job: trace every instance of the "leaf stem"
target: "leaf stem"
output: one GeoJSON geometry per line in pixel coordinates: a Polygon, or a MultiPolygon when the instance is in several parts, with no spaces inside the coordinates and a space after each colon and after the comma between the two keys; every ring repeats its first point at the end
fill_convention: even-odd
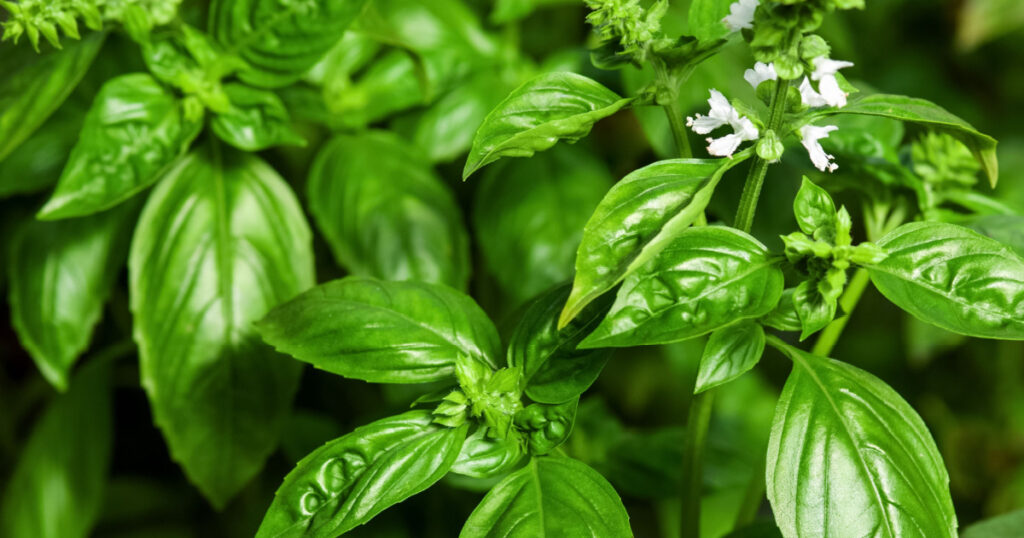
{"type": "Polygon", "coordinates": [[[708,390],[693,396],[690,406],[683,449],[682,483],[683,487],[682,495],[681,538],[700,538],[700,515],[703,478],[703,455],[712,409],[714,390],[708,390]]]}
{"type": "Polygon", "coordinates": [[[733,529],[738,530],[751,524],[755,519],[764,497],[766,488],[765,474],[766,468],[766,455],[762,454],[755,466],[749,482],[744,493],[744,496],[736,517],[733,529]]]}
{"type": "MultiPolygon", "coordinates": [[[[738,210],[733,226],[745,232],[750,232],[755,214],[757,204],[766,174],[769,162],[755,155],[743,189],[738,210]]],[[[764,129],[777,131],[781,123],[786,103],[786,97],[790,81],[784,80],[778,80],[770,104],[770,114],[768,123],[764,129]]]]}
{"type": "Polygon", "coordinates": [[[832,352],[847,323],[869,282],[869,274],[866,268],[858,268],[840,299],[839,304],[844,314],[831,322],[820,334],[811,351],[815,355],[826,357],[832,352]]]}
{"type": "Polygon", "coordinates": [[[690,66],[680,71],[678,75],[674,77],[670,74],[667,67],[660,58],[653,57],[651,63],[660,86],[667,92],[665,98],[658,101],[664,101],[661,105],[666,114],[678,153],[681,158],[692,158],[692,149],[688,139],[682,112],[678,101],[680,85],[692,74],[693,67],[690,66]]]}

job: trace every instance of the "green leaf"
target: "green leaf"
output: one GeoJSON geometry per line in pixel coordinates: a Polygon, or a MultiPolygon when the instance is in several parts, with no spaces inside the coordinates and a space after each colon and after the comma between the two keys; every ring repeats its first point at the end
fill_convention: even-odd
{"type": "Polygon", "coordinates": [[[794,212],[799,228],[806,234],[818,240],[829,242],[834,242],[838,223],[836,213],[836,209],[831,197],[827,192],[804,176],[799,190],[794,200],[794,212]]]}
{"type": "Polygon", "coordinates": [[[576,398],[590,387],[604,367],[610,356],[610,350],[576,350],[579,342],[601,322],[611,304],[611,296],[594,302],[567,326],[561,330],[557,329],[557,318],[569,291],[567,284],[554,289],[535,300],[527,309],[510,337],[507,360],[510,367],[517,367],[521,369],[526,394],[535,401],[552,404],[567,402],[576,398]]]}
{"type": "Polygon", "coordinates": [[[765,334],[761,325],[752,321],[744,321],[724,327],[713,332],[705,346],[700,362],[694,393],[698,394],[714,387],[724,384],[737,378],[753,368],[761,358],[765,344],[765,334]]]}
{"type": "Polygon", "coordinates": [[[719,181],[727,170],[749,157],[751,151],[744,151],[729,159],[706,160],[700,159],[676,159],[659,161],[630,173],[608,192],[586,224],[575,262],[576,273],[572,292],[558,321],[563,327],[587,304],[636,271],[654,257],[703,213],[719,181]]]}
{"type": "Polygon", "coordinates": [[[768,314],[760,320],[763,325],[782,331],[801,331],[801,326],[800,319],[794,303],[794,287],[784,290],[777,306],[768,314]]]}
{"type": "Polygon", "coordinates": [[[173,458],[183,466],[186,474],[216,507],[221,507],[260,470],[264,461],[275,448],[301,373],[301,365],[276,353],[259,342],[253,323],[272,307],[314,284],[311,234],[295,196],[277,173],[256,157],[213,145],[196,150],[180,160],[151,194],[134,235],[129,260],[131,307],[134,314],[134,335],[140,349],[141,382],[148,394],[156,423],[162,430],[173,458]]]}
{"type": "Polygon", "coordinates": [[[0,162],[0,198],[13,195],[32,193],[50,188],[56,183],[69,154],[77,141],[88,106],[88,102],[82,103],[87,99],[91,100],[92,96],[78,90],[82,93],[76,92],[27,139],[19,145],[17,149],[0,162]]]}
{"type": "Polygon", "coordinates": [[[518,439],[495,439],[489,433],[489,429],[485,427],[478,427],[466,440],[457,459],[451,468],[451,472],[476,478],[489,478],[501,475],[513,469],[522,459],[524,453],[518,439]]]}
{"type": "Polygon", "coordinates": [[[572,146],[562,146],[529,159],[510,160],[488,169],[477,191],[473,219],[478,244],[488,268],[493,273],[504,292],[517,304],[524,302],[572,277],[574,259],[587,219],[613,182],[607,167],[592,154],[572,146]]]}
{"type": "Polygon", "coordinates": [[[417,282],[392,282],[363,277],[349,277],[320,285],[273,309],[258,325],[263,339],[279,350],[323,370],[347,377],[382,383],[418,383],[450,379],[454,373],[456,359],[461,355],[495,367],[500,345],[497,331],[486,315],[471,298],[446,286],[417,282]]]}
{"type": "Polygon", "coordinates": [[[285,145],[306,146],[306,141],[291,128],[288,112],[278,96],[269,91],[256,89],[240,84],[229,84],[223,87],[231,102],[231,107],[225,112],[214,116],[211,122],[211,128],[216,135],[232,146],[247,151],[260,151],[274,146],[285,145]]]}
{"type": "Polygon", "coordinates": [[[207,27],[212,35],[229,53],[238,55],[250,65],[239,73],[241,80],[254,86],[269,88],[286,86],[298,80],[326,54],[341,37],[347,27],[360,13],[367,0],[214,0],[209,9],[209,22],[207,27]]]}
{"type": "Polygon", "coordinates": [[[446,474],[458,456],[469,427],[449,428],[432,424],[430,411],[411,411],[357,428],[351,433],[329,442],[303,458],[284,479],[257,533],[257,538],[308,537],[335,537],[365,523],[385,509],[426,489],[446,474]]]}
{"type": "Polygon", "coordinates": [[[998,178],[998,163],[996,153],[997,140],[978,131],[970,124],[939,106],[926,100],[898,95],[875,94],[851,99],[848,105],[842,108],[823,110],[818,117],[836,114],[855,114],[885,117],[918,124],[950,134],[965,144],[972,152],[983,168],[992,187],[995,188],[998,178]]]}
{"type": "Polygon", "coordinates": [[[1024,529],[1024,510],[1018,510],[1016,511],[999,515],[973,524],[967,527],[960,535],[963,538],[1018,538],[1023,527],[1024,529]]]}
{"type": "Polygon", "coordinates": [[[730,6],[734,0],[694,0],[690,5],[688,18],[690,34],[702,42],[710,42],[724,38],[729,35],[730,31],[722,21],[730,12],[730,6]]]}
{"type": "Polygon", "coordinates": [[[1018,215],[989,215],[977,219],[967,224],[970,228],[1007,246],[1024,258],[1024,216],[1018,215]]]}
{"type": "Polygon", "coordinates": [[[126,206],[85,218],[56,222],[29,221],[12,240],[8,271],[11,281],[9,293],[12,321],[23,347],[28,350],[44,377],[61,392],[66,389],[71,367],[88,345],[107,298],[125,260],[132,219],[137,215],[136,207],[126,206]]]}
{"type": "Polygon", "coordinates": [[[950,331],[975,337],[1017,340],[1024,340],[1024,260],[1007,246],[964,227],[945,223],[918,222],[903,225],[886,235],[878,243],[889,255],[879,263],[868,267],[872,282],[886,298],[919,319],[950,331]]]}
{"type": "Polygon", "coordinates": [[[147,74],[137,73],[117,77],[104,84],[87,115],[78,140],[61,175],[57,188],[39,214],[41,219],[58,219],[87,215],[112,207],[153,184],[186,149],[203,125],[185,119],[183,108],[177,98],[147,74]]]}
{"type": "Polygon", "coordinates": [[[489,113],[477,131],[463,173],[464,179],[482,167],[504,157],[528,157],[539,151],[547,150],[560,140],[574,142],[587,135],[596,122],[615,113],[629,104],[633,99],[624,99],[592,79],[569,72],[544,73],[525,83],[515,90],[489,113]]]}
{"type": "Polygon", "coordinates": [[[85,74],[98,52],[104,40],[105,33],[91,33],[79,41],[70,43],[62,50],[52,50],[39,55],[26,47],[18,47],[8,43],[0,44],[0,72],[4,73],[0,80],[0,162],[30,136],[68,97],[85,74]]]}
{"type": "Polygon", "coordinates": [[[540,456],[550,453],[561,445],[571,435],[578,405],[578,397],[567,402],[556,404],[547,404],[537,403],[531,404],[518,412],[515,417],[515,423],[519,431],[526,436],[527,444],[531,456],[540,456]]]}
{"type": "Polygon", "coordinates": [[[599,327],[580,344],[580,348],[617,347],[671,343],[702,335],[743,319],[759,317],[771,311],[779,301],[783,290],[783,274],[770,257],[766,247],[750,235],[734,229],[714,225],[685,230],[667,247],[640,269],[626,278],[618,292],[612,308],[599,327]]]}
{"type": "Polygon", "coordinates": [[[821,293],[817,280],[809,279],[800,283],[795,289],[792,295],[792,301],[799,319],[801,333],[800,340],[802,341],[811,335],[825,328],[835,317],[837,310],[837,303],[835,299],[830,300],[821,293]]]}
{"type": "Polygon", "coordinates": [[[909,404],[881,380],[851,365],[812,355],[785,344],[779,348],[795,362],[779,400],[768,447],[767,492],[777,522],[784,536],[956,536],[956,519],[949,491],[948,476],[937,448],[923,421],[909,404]]]}
{"type": "Polygon", "coordinates": [[[507,538],[552,536],[632,537],[629,518],[620,498],[612,487],[601,475],[581,462],[566,457],[535,457],[523,468],[510,475],[492,488],[468,518],[460,534],[460,538],[491,537],[507,538]]]}
{"type": "Polygon", "coordinates": [[[493,9],[489,17],[491,22],[499,25],[522,19],[534,12],[539,8],[562,5],[571,5],[577,2],[574,0],[495,0],[493,9]]]}
{"type": "Polygon", "coordinates": [[[418,280],[434,283],[444,283],[459,289],[466,288],[469,274],[468,239],[458,207],[450,191],[425,160],[394,134],[382,131],[370,131],[354,135],[338,135],[323,147],[312,166],[308,186],[311,211],[339,263],[353,274],[391,280],[418,280]]]}
{"type": "Polygon", "coordinates": [[[88,536],[101,511],[111,452],[112,438],[111,375],[109,360],[96,360],[85,366],[75,378],[71,390],[55,399],[36,424],[6,485],[0,511],[0,536],[8,537],[57,538],[84,538],[88,536]]]}

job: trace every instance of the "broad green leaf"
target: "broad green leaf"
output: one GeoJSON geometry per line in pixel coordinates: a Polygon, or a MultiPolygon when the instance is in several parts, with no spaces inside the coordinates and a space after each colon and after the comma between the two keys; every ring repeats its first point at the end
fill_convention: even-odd
{"type": "Polygon", "coordinates": [[[970,228],[1007,246],[1024,258],[1024,215],[989,215],[977,219],[967,224],[970,228]]]}
{"type": "Polygon", "coordinates": [[[659,161],[631,173],[616,184],[605,196],[586,224],[575,262],[576,273],[572,291],[558,323],[563,326],[576,316],[583,307],[633,273],[654,257],[703,213],[718,183],[726,171],[747,158],[752,153],[746,150],[730,159],[707,160],[699,159],[676,159],[659,161]]]}
{"type": "Polygon", "coordinates": [[[967,527],[960,535],[963,538],[1018,538],[1024,528],[1024,510],[1018,510],[1016,511],[999,515],[973,524],[967,527]]]}
{"type": "Polygon", "coordinates": [[[137,214],[136,208],[128,205],[80,219],[56,222],[29,221],[12,240],[8,271],[11,281],[9,293],[12,321],[23,347],[28,350],[44,377],[61,392],[66,389],[71,367],[88,345],[107,298],[125,260],[133,219],[137,214]]]}
{"type": "Polygon", "coordinates": [[[619,496],[612,487],[601,475],[581,462],[566,457],[535,457],[523,468],[510,475],[492,488],[468,518],[460,534],[460,538],[491,537],[509,538],[551,536],[632,537],[629,518],[619,496]]]}
{"type": "Polygon", "coordinates": [[[557,327],[558,315],[570,289],[565,285],[554,289],[535,300],[527,309],[510,337],[507,358],[509,366],[520,368],[525,385],[525,393],[534,401],[552,404],[567,402],[576,398],[590,387],[604,367],[610,356],[610,350],[576,350],[578,343],[600,323],[611,304],[611,297],[594,302],[567,326],[559,331],[557,327]]]}
{"type": "Polygon", "coordinates": [[[428,76],[423,73],[429,67],[417,63],[413,56],[403,50],[389,50],[367,67],[355,82],[345,85],[328,86],[323,89],[323,98],[326,108],[331,112],[330,125],[350,128],[363,128],[401,111],[429,102],[422,78],[428,76]]]}
{"type": "Polygon", "coordinates": [[[783,290],[783,275],[770,256],[767,248],[750,235],[731,228],[707,226],[685,230],[668,246],[639,270],[626,277],[608,314],[598,328],[580,344],[580,348],[617,347],[671,343],[702,335],[743,319],[759,317],[771,311],[779,301],[783,290]]]}
{"type": "Polygon", "coordinates": [[[451,379],[458,356],[470,357],[495,368],[500,346],[497,331],[486,315],[471,298],[446,286],[417,282],[392,282],[363,277],[349,277],[320,285],[273,309],[258,325],[263,339],[279,350],[323,370],[348,377],[383,383],[417,383],[451,379]]]}
{"type": "Polygon", "coordinates": [[[308,186],[311,211],[339,263],[353,274],[391,280],[417,280],[434,283],[443,283],[459,289],[465,288],[469,275],[468,239],[458,207],[450,191],[425,160],[394,134],[382,131],[370,131],[352,135],[338,135],[325,145],[313,163],[308,186]]]}
{"type": "Polygon", "coordinates": [[[0,198],[13,195],[36,192],[52,187],[57,181],[69,154],[77,141],[79,132],[88,108],[88,102],[82,103],[87,98],[91,100],[92,96],[82,95],[81,99],[75,98],[79,95],[77,91],[28,138],[18,146],[17,151],[12,152],[0,162],[0,198]]]}
{"type": "Polygon", "coordinates": [[[495,439],[489,433],[488,428],[478,427],[466,440],[457,459],[452,466],[451,472],[476,478],[490,478],[506,473],[518,465],[524,455],[523,448],[517,439],[495,439]]]}
{"type": "Polygon", "coordinates": [[[0,512],[0,536],[14,538],[84,538],[88,536],[101,511],[111,453],[112,437],[111,370],[109,361],[100,359],[87,364],[74,379],[71,389],[54,399],[36,424],[22,451],[12,474],[6,482],[0,512]]]}
{"type": "Polygon", "coordinates": [[[560,140],[574,142],[587,135],[596,122],[615,113],[628,105],[633,99],[624,99],[595,81],[584,76],[566,72],[544,73],[525,83],[515,90],[489,113],[477,131],[463,173],[464,179],[480,168],[503,157],[528,157],[539,151],[547,150],[560,140]]]}
{"type": "Polygon", "coordinates": [[[171,454],[214,506],[221,507],[258,472],[276,445],[301,373],[301,365],[261,344],[253,323],[271,308],[314,284],[311,233],[295,196],[277,173],[256,157],[213,145],[195,150],[180,160],[151,194],[134,235],[129,256],[129,285],[135,337],[140,349],[142,386],[146,389],[156,423],[162,430],[171,454]]]}
{"type": "Polygon", "coordinates": [[[376,0],[369,3],[359,20],[358,30],[369,35],[382,42],[408,50],[420,57],[426,63],[431,63],[429,57],[446,56],[451,58],[444,63],[450,63],[464,74],[473,64],[497,55],[500,47],[498,41],[484,30],[475,12],[462,0],[376,0]]]}
{"type": "Polygon", "coordinates": [[[996,185],[998,177],[998,165],[996,153],[997,140],[978,131],[970,124],[939,106],[926,100],[898,95],[876,94],[852,99],[846,107],[821,111],[820,115],[825,116],[833,114],[856,114],[885,117],[918,124],[948,133],[964,143],[974,154],[983,168],[992,187],[996,185]]]}
{"type": "Polygon", "coordinates": [[[695,0],[690,4],[688,21],[690,34],[703,42],[710,42],[727,37],[730,31],[723,22],[724,18],[730,14],[730,6],[734,0],[695,0]]]}
{"type": "Polygon", "coordinates": [[[607,167],[591,154],[574,146],[562,146],[529,159],[508,160],[487,170],[477,191],[473,219],[478,244],[488,268],[495,276],[503,291],[518,305],[572,277],[573,263],[585,223],[613,182],[607,167]]]}
{"type": "Polygon", "coordinates": [[[291,128],[288,112],[279,98],[272,92],[253,88],[240,84],[230,84],[223,87],[232,104],[226,112],[214,115],[211,122],[211,128],[220,139],[237,148],[247,151],[259,151],[273,146],[288,145],[305,146],[305,140],[291,128]]]}
{"type": "Polygon", "coordinates": [[[880,263],[868,267],[872,282],[886,298],[919,319],[950,331],[975,337],[1017,340],[1024,340],[1024,260],[1007,246],[964,227],[945,223],[920,222],[902,225],[877,242],[889,255],[880,263]]]}
{"type": "Polygon", "coordinates": [[[700,393],[733,380],[742,375],[754,367],[761,358],[765,344],[765,335],[761,324],[751,321],[744,321],[713,331],[706,345],[700,361],[694,393],[700,393]]]}
{"type": "Polygon", "coordinates": [[[802,180],[802,184],[794,200],[794,213],[799,227],[804,233],[816,239],[832,243],[835,239],[837,222],[835,206],[830,195],[823,189],[812,182],[805,176],[802,180]]]}
{"type": "Polygon", "coordinates": [[[86,117],[78,142],[73,149],[54,193],[38,215],[43,219],[58,219],[87,215],[112,207],[153,184],[187,148],[202,127],[201,123],[186,120],[182,106],[178,99],[148,74],[137,73],[117,77],[104,84],[86,117]]]}
{"type": "Polygon", "coordinates": [[[819,280],[809,279],[800,283],[794,290],[792,297],[792,301],[799,320],[801,333],[800,340],[802,341],[811,335],[825,328],[835,317],[837,310],[837,301],[826,298],[819,289],[819,280]]]}
{"type": "Polygon", "coordinates": [[[382,511],[428,488],[447,473],[455,461],[466,438],[468,426],[449,428],[432,423],[430,411],[411,411],[357,428],[353,432],[329,442],[303,458],[284,479],[257,533],[257,538],[310,537],[335,537],[365,523],[382,511]]]}
{"type": "Polygon", "coordinates": [[[928,430],[914,409],[883,381],[848,364],[816,356],[786,345],[780,348],[795,364],[778,401],[767,456],[767,493],[778,525],[787,538],[802,536],[907,536],[956,537],[956,519],[949,491],[949,479],[941,457],[928,430]]]}
{"type": "Polygon", "coordinates": [[[228,53],[238,55],[250,65],[239,73],[241,80],[256,87],[271,88],[286,86],[298,80],[332,48],[352,21],[358,16],[367,0],[214,0],[209,9],[209,31],[228,53]]]}
{"type": "Polygon", "coordinates": [[[85,74],[101,47],[105,34],[97,32],[89,34],[79,41],[68,43],[63,50],[51,50],[39,55],[28,47],[6,43],[0,44],[0,71],[3,75],[0,79],[0,162],[30,136],[68,97],[85,74]]]}

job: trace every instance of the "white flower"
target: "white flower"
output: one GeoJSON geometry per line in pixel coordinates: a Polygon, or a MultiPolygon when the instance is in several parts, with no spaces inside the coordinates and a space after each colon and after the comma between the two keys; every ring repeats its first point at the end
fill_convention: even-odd
{"type": "Polygon", "coordinates": [[[709,143],[708,152],[712,155],[730,157],[744,140],[756,140],[759,135],[758,130],[751,120],[741,116],[722,94],[715,89],[711,89],[708,101],[711,109],[706,117],[698,113],[695,117],[687,117],[685,124],[698,134],[708,134],[719,127],[727,125],[731,126],[734,133],[715,139],[710,137],[705,140],[709,143]]]}
{"type": "Polygon", "coordinates": [[[721,20],[732,33],[743,29],[751,29],[755,11],[759,4],[759,0],[738,0],[730,5],[730,14],[721,20]]]}
{"type": "Polygon", "coordinates": [[[778,76],[774,68],[773,63],[765,64],[761,62],[756,62],[753,69],[747,69],[744,74],[745,80],[756,90],[761,83],[770,80],[777,80],[778,76]]]}
{"type": "Polygon", "coordinates": [[[807,150],[813,165],[821,171],[827,171],[832,172],[839,168],[837,164],[833,162],[834,156],[826,153],[820,143],[820,139],[828,137],[829,133],[838,129],[838,127],[833,125],[821,126],[806,125],[800,128],[800,135],[802,140],[802,144],[807,150]]]}
{"type": "Polygon", "coordinates": [[[825,106],[844,107],[847,103],[847,94],[840,89],[835,75],[839,69],[854,66],[852,62],[833,60],[823,56],[812,59],[815,69],[810,78],[818,83],[818,91],[813,90],[806,76],[800,87],[803,104],[812,107],[825,106]]]}

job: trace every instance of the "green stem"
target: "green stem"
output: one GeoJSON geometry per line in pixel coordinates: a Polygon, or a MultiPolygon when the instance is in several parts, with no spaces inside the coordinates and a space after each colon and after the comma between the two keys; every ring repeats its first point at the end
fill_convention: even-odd
{"type": "Polygon", "coordinates": [[[844,313],[841,317],[836,318],[822,331],[814,345],[811,352],[819,356],[828,356],[833,350],[847,323],[869,282],[869,272],[863,268],[858,268],[845,291],[839,300],[839,305],[844,313]]]}
{"type": "MultiPolygon", "coordinates": [[[[755,156],[745,183],[736,217],[734,223],[734,227],[747,232],[751,230],[758,201],[768,167],[770,163],[759,156],[755,156]]],[[[770,103],[770,115],[765,130],[778,131],[784,113],[789,82],[784,80],[780,80],[776,82],[776,87],[770,103]]]]}
{"type": "Polygon", "coordinates": [[[657,79],[662,88],[666,90],[667,98],[662,105],[669,122],[670,127],[678,153],[681,158],[692,158],[692,149],[689,142],[682,112],[679,106],[678,97],[679,88],[692,72],[692,66],[684,69],[674,77],[670,75],[666,66],[661,59],[655,57],[650,60],[657,79]]]}
{"type": "Polygon", "coordinates": [[[693,396],[690,406],[683,449],[682,492],[681,538],[700,538],[700,516],[702,487],[703,483],[702,467],[703,454],[711,415],[713,400],[713,390],[709,390],[693,396]]]}
{"type": "Polygon", "coordinates": [[[765,474],[766,468],[766,456],[762,454],[753,472],[749,481],[734,524],[734,531],[747,526],[754,522],[764,497],[766,488],[765,474]]]}

